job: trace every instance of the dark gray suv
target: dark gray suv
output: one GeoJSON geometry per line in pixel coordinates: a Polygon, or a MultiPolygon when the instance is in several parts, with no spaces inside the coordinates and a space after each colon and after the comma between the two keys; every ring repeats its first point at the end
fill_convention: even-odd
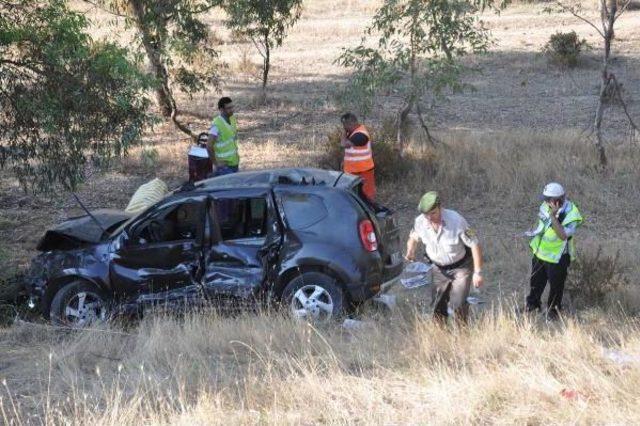
{"type": "Polygon", "coordinates": [[[398,277],[402,269],[399,232],[391,211],[368,200],[361,193],[361,178],[339,172],[314,169],[278,169],[238,173],[206,180],[174,191],[139,215],[130,217],[120,211],[98,210],[89,215],[70,220],[46,232],[38,246],[41,253],[33,261],[27,285],[31,305],[57,324],[79,327],[108,316],[111,312],[132,309],[139,311],[151,305],[181,306],[213,302],[279,301],[296,317],[321,320],[339,315],[380,293],[398,277]]]}

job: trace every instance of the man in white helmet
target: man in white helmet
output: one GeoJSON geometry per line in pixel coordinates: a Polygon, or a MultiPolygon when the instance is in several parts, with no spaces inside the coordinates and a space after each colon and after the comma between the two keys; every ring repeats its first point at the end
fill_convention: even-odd
{"type": "Polygon", "coordinates": [[[530,284],[530,292],[526,299],[527,311],[535,311],[541,309],[541,297],[548,281],[550,288],[547,304],[549,317],[555,319],[561,309],[564,287],[570,263],[575,257],[574,234],[584,220],[575,204],[568,200],[564,188],[560,184],[553,182],[546,185],[542,195],[543,201],[538,214],[538,226],[525,234],[532,238],[530,245],[533,254],[530,284]]]}

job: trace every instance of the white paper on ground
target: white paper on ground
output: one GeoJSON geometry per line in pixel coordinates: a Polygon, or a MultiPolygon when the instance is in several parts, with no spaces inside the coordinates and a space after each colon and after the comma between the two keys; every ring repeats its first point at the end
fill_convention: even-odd
{"type": "Polygon", "coordinates": [[[369,322],[358,320],[348,318],[343,321],[342,327],[349,330],[356,330],[365,328],[370,326],[373,325],[369,322]]]}
{"type": "Polygon", "coordinates": [[[640,355],[633,355],[622,352],[616,350],[603,348],[602,353],[605,358],[617,364],[622,365],[636,365],[640,366],[640,355]]]}

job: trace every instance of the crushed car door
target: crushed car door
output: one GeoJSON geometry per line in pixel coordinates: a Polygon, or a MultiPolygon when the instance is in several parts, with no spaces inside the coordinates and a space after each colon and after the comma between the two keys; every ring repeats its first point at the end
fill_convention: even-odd
{"type": "Polygon", "coordinates": [[[140,219],[124,230],[117,247],[113,254],[110,274],[118,293],[125,295],[139,295],[140,301],[166,298],[172,298],[172,291],[178,297],[185,297],[184,290],[197,291],[197,282],[201,273],[203,238],[205,230],[207,196],[180,199],[152,209],[140,219]]]}
{"type": "Polygon", "coordinates": [[[248,298],[260,291],[266,284],[268,275],[280,245],[281,236],[271,192],[267,189],[244,189],[216,193],[211,195],[213,208],[209,208],[212,237],[212,244],[206,255],[204,283],[208,293],[215,297],[228,297],[248,298]]]}

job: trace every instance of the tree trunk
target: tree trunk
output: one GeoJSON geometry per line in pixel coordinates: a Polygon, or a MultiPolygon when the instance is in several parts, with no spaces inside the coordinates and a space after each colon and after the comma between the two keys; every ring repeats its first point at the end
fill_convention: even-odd
{"type": "Polygon", "coordinates": [[[264,46],[265,46],[263,62],[262,88],[263,94],[264,99],[266,100],[266,89],[268,81],[268,76],[270,69],[270,47],[269,43],[268,34],[264,34],[264,46]]]}
{"type": "Polygon", "coordinates": [[[406,130],[408,126],[408,117],[410,113],[414,106],[413,98],[411,98],[400,112],[398,116],[397,123],[397,131],[396,138],[397,148],[401,156],[403,156],[406,145],[406,138],[407,140],[406,130]]]}
{"type": "Polygon", "coordinates": [[[160,40],[152,36],[145,24],[145,15],[144,6],[142,0],[129,0],[134,16],[135,23],[140,34],[145,52],[150,62],[158,84],[156,91],[157,100],[163,116],[171,119],[179,130],[185,133],[195,140],[197,136],[185,125],[177,119],[178,110],[171,90],[169,86],[168,72],[164,63],[163,63],[160,51],[160,40]]]}
{"type": "Polygon", "coordinates": [[[602,132],[602,123],[607,95],[611,81],[611,77],[608,69],[612,43],[614,35],[614,25],[616,18],[617,8],[617,4],[616,0],[600,0],[601,16],[603,31],[604,46],[602,67],[601,74],[601,85],[594,123],[594,127],[596,135],[596,140],[595,144],[598,152],[600,166],[605,168],[608,162],[602,132]]]}

